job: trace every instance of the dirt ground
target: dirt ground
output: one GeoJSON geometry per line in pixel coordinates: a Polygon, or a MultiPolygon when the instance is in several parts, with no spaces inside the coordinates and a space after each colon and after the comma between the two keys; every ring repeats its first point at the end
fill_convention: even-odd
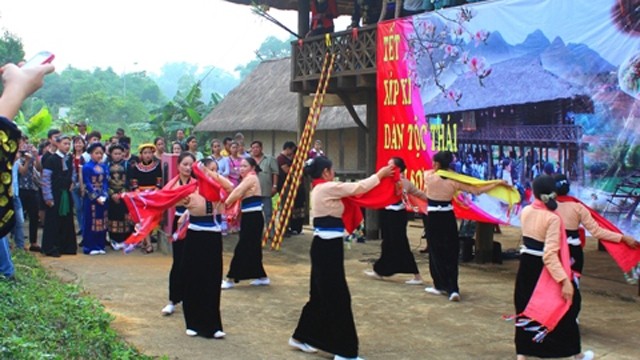
{"type": "MultiPolygon", "coordinates": [[[[233,289],[223,291],[221,306],[224,329],[228,336],[223,341],[186,337],[182,310],[179,305],[173,316],[163,317],[160,311],[167,302],[171,256],[158,251],[147,256],[136,252],[127,255],[111,251],[105,256],[94,257],[82,255],[53,258],[42,257],[41,262],[64,280],[81,284],[90,294],[100,300],[115,319],[113,325],[123,338],[148,355],[158,356],[165,355],[172,359],[332,359],[329,353],[306,354],[289,347],[286,342],[295,328],[301,309],[308,298],[310,230],[305,228],[305,234],[284,239],[281,252],[264,250],[264,265],[273,283],[267,287],[252,287],[245,281],[233,289]]],[[[460,265],[461,303],[451,303],[446,298],[426,294],[423,286],[403,284],[410,276],[399,275],[383,280],[370,279],[363,273],[379,255],[380,241],[369,241],[363,244],[357,243],[345,252],[345,264],[360,344],[360,355],[367,359],[514,359],[513,324],[501,320],[501,315],[513,313],[512,296],[517,260],[505,261],[502,265],[466,263],[460,265]]],[[[640,327],[640,299],[637,287],[626,284],[620,272],[606,253],[597,251],[595,243],[591,242],[587,247],[585,273],[581,284],[583,303],[580,319],[583,348],[595,350],[598,359],[629,360],[640,358],[638,331],[640,327]]],[[[410,221],[409,234],[419,268],[429,285],[428,257],[418,252],[425,244],[420,239],[422,229],[419,221],[410,221]]],[[[506,228],[495,238],[502,243],[503,250],[517,247],[520,234],[518,228],[506,228]]],[[[228,235],[224,240],[224,259],[226,272],[237,238],[228,235]]]]}

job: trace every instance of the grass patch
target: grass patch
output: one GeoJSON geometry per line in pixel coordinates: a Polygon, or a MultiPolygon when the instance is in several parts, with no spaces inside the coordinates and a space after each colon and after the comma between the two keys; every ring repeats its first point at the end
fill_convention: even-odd
{"type": "Polygon", "coordinates": [[[22,251],[15,251],[13,256],[18,282],[0,281],[0,348],[0,359],[154,359],[140,353],[130,345],[123,341],[110,326],[113,318],[97,300],[85,294],[80,286],[73,284],[66,284],[48,273],[33,255],[22,251]]]}

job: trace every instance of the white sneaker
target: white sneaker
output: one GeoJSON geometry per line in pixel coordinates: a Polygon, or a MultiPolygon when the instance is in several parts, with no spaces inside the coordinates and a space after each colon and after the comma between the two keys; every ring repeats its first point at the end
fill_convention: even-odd
{"type": "Polygon", "coordinates": [[[98,251],[100,255],[105,255],[106,253],[106,251],[104,250],[98,250],[98,251]]]}
{"type": "Polygon", "coordinates": [[[167,316],[173,314],[175,309],[175,305],[171,303],[170,303],[164,307],[161,311],[163,315],[167,316]]]}
{"type": "Polygon", "coordinates": [[[446,295],[446,292],[443,291],[435,288],[436,287],[426,287],[425,289],[425,293],[426,292],[433,295],[446,295]]]}
{"type": "Polygon", "coordinates": [[[365,270],[364,273],[366,275],[373,278],[378,279],[382,279],[382,277],[373,270],[365,270]]]}
{"type": "Polygon", "coordinates": [[[589,350],[583,352],[583,356],[581,360],[591,360],[595,359],[595,354],[593,351],[589,350]]]}
{"type": "Polygon", "coordinates": [[[116,251],[121,250],[124,248],[124,244],[116,242],[117,241],[111,240],[110,244],[111,244],[112,249],[116,251]]]}
{"type": "Polygon", "coordinates": [[[289,340],[288,344],[291,346],[296,348],[304,352],[309,353],[315,353],[319,350],[305,343],[303,343],[291,337],[289,340]]]}
{"type": "Polygon", "coordinates": [[[226,335],[226,333],[222,331],[218,330],[220,331],[216,331],[213,336],[216,339],[221,339],[225,337],[226,335]]]}
{"type": "Polygon", "coordinates": [[[193,330],[189,329],[187,329],[185,333],[187,333],[185,334],[192,337],[197,336],[197,332],[193,330]]]}
{"type": "Polygon", "coordinates": [[[358,356],[359,357],[352,358],[348,358],[337,355],[335,355],[334,358],[334,360],[364,360],[364,359],[358,356]]]}
{"type": "Polygon", "coordinates": [[[270,279],[267,277],[262,278],[256,279],[250,282],[250,285],[255,286],[265,286],[270,285],[270,279]]]}
{"type": "Polygon", "coordinates": [[[223,280],[221,285],[221,289],[225,290],[226,289],[230,289],[234,287],[234,283],[232,281],[224,280],[223,280]]]}
{"type": "Polygon", "coordinates": [[[98,255],[100,255],[100,251],[98,250],[94,250],[90,251],[89,255],[93,256],[98,255]]]}
{"type": "Polygon", "coordinates": [[[414,279],[416,278],[405,281],[405,284],[412,285],[419,285],[423,284],[423,281],[419,279],[414,279]]]}
{"type": "Polygon", "coordinates": [[[456,292],[452,292],[449,297],[449,301],[455,302],[459,302],[461,299],[460,294],[456,292]]]}

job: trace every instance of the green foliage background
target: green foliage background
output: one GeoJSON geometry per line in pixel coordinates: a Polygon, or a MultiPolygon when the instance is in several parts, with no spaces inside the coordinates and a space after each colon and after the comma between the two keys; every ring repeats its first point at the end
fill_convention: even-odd
{"type": "MultiPolygon", "coordinates": [[[[239,76],[214,66],[200,68],[196,65],[184,62],[164,64],[159,74],[148,74],[143,71],[118,74],[111,68],[103,69],[97,68],[92,71],[82,70],[71,67],[57,71],[46,78],[44,86],[24,103],[21,114],[16,120],[21,128],[29,135],[32,143],[42,139],[50,127],[58,128],[67,133],[74,133],[76,123],[82,120],[87,122],[90,129],[99,130],[105,142],[119,128],[124,128],[132,139],[132,146],[150,141],[157,136],[163,136],[168,141],[174,139],[177,129],[184,129],[187,134],[221,101],[224,95],[230,91],[263,60],[290,56],[290,39],[284,41],[269,36],[256,51],[256,59],[236,68],[239,76]]],[[[21,39],[6,31],[0,41],[0,63],[18,62],[25,58],[21,39]]]]}

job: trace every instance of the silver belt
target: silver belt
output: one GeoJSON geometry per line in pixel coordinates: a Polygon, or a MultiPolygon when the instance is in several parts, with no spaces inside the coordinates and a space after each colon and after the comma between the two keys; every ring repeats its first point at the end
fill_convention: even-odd
{"type": "Polygon", "coordinates": [[[520,249],[520,254],[527,254],[539,257],[542,257],[544,253],[544,251],[542,250],[538,250],[530,249],[523,245],[522,245],[520,249]]]}
{"type": "Polygon", "coordinates": [[[567,237],[567,243],[572,246],[580,246],[582,245],[580,240],[579,238],[571,237],[567,237]]]}
{"type": "Polygon", "coordinates": [[[441,206],[437,205],[439,206],[428,206],[427,209],[428,212],[440,212],[451,211],[453,210],[453,206],[451,205],[441,206]]]}

